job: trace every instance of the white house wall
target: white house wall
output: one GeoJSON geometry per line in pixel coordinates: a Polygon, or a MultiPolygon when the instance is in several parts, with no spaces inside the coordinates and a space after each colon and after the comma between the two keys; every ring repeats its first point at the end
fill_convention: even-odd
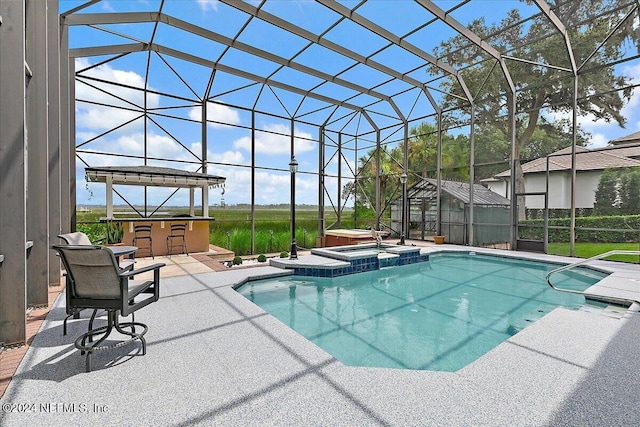
{"type": "MultiPolygon", "coordinates": [[[[554,209],[559,209],[570,208],[570,176],[565,173],[555,173],[549,175],[549,191],[548,198],[549,208],[554,209]]],[[[525,190],[527,193],[532,192],[546,192],[546,174],[525,175],[525,190]]],[[[526,207],[530,209],[544,209],[544,197],[540,196],[528,196],[526,199],[526,207]]]]}
{"type": "Polygon", "coordinates": [[[586,172],[580,172],[577,174],[576,189],[576,208],[593,208],[595,201],[595,195],[599,182],[601,174],[601,171],[588,171],[586,172]]]}
{"type": "Polygon", "coordinates": [[[510,199],[509,189],[507,181],[499,180],[491,181],[485,181],[483,182],[487,187],[490,190],[498,194],[503,196],[508,199],[510,199]]]}
{"type": "MultiPolygon", "coordinates": [[[[549,178],[549,209],[571,209],[571,177],[570,172],[566,171],[560,172],[551,172],[549,178]]],[[[595,200],[595,193],[600,179],[601,171],[586,171],[577,173],[576,182],[576,208],[593,208],[595,200]]],[[[525,175],[525,192],[529,193],[536,192],[544,192],[546,188],[546,174],[541,173],[525,175]]],[[[486,182],[488,188],[492,191],[510,199],[510,195],[508,182],[500,180],[486,182]]],[[[544,197],[540,196],[527,196],[525,201],[527,209],[544,209],[544,197]]]]}

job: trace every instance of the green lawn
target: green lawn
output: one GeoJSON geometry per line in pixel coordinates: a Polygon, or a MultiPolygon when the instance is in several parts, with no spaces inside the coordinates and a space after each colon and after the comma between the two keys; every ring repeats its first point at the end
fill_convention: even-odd
{"type": "MultiPolygon", "coordinates": [[[[628,250],[637,251],[640,249],[638,243],[575,243],[575,256],[583,258],[589,258],[608,251],[617,250],[628,250]]],[[[569,255],[569,243],[548,243],[548,253],[556,255],[569,255]]],[[[605,260],[620,261],[634,263],[639,263],[639,256],[611,256],[605,260]]]]}

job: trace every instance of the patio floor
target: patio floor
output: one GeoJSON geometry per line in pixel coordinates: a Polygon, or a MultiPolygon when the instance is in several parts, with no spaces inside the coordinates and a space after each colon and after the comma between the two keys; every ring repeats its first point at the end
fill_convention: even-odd
{"type": "Polygon", "coordinates": [[[86,319],[70,321],[68,335],[63,336],[64,298],[57,298],[1,400],[0,425],[172,425],[412,425],[449,426],[632,425],[639,419],[640,373],[640,314],[611,309],[600,313],[557,309],[471,364],[455,373],[347,367],[232,290],[232,285],[249,277],[282,273],[275,267],[244,268],[227,271],[189,272],[190,257],[173,256],[172,260],[183,275],[163,274],[160,300],[137,313],[136,319],[148,325],[146,356],[137,356],[139,344],[131,344],[112,351],[97,353],[92,360],[94,372],[84,373],[84,358],[73,348],[73,340],[86,330],[86,319]]]}

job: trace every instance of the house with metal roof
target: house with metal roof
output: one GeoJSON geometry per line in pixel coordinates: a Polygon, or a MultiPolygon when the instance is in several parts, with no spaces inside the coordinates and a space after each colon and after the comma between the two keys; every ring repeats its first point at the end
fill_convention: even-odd
{"type": "MultiPolygon", "coordinates": [[[[440,192],[438,196],[438,183],[436,179],[426,178],[410,188],[407,195],[409,216],[409,238],[424,240],[436,233],[439,215],[441,225],[440,234],[445,236],[448,243],[469,245],[467,228],[469,224],[469,218],[473,218],[473,245],[484,246],[507,242],[509,238],[510,212],[508,199],[480,184],[474,184],[472,188],[468,182],[440,180],[440,192]],[[440,211],[437,210],[437,200],[440,196],[440,211]]],[[[392,226],[400,227],[402,210],[401,200],[397,200],[392,206],[392,226]]]]}
{"type": "MultiPolygon", "coordinates": [[[[576,188],[576,208],[594,208],[595,195],[602,172],[606,169],[636,167],[640,166],[640,132],[628,136],[612,141],[609,146],[597,149],[588,149],[584,147],[576,147],[576,188]]],[[[569,209],[571,205],[571,177],[572,162],[571,147],[567,147],[544,157],[533,160],[522,165],[525,182],[525,192],[538,194],[526,196],[526,208],[531,209],[545,209],[545,197],[539,193],[547,193],[549,209],[569,209]]],[[[483,181],[487,188],[510,199],[510,184],[511,172],[507,170],[483,181]]]]}

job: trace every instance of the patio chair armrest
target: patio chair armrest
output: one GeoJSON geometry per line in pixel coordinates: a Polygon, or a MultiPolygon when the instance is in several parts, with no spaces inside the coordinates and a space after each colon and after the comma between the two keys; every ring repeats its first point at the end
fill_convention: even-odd
{"type": "Polygon", "coordinates": [[[124,270],[129,271],[133,270],[135,262],[133,261],[135,260],[127,259],[125,260],[124,260],[119,263],[119,267],[124,270]]]}
{"type": "Polygon", "coordinates": [[[166,265],[165,263],[158,263],[143,267],[137,269],[124,271],[120,273],[119,274],[120,277],[131,277],[141,273],[148,272],[146,271],[158,270],[166,265]]]}

